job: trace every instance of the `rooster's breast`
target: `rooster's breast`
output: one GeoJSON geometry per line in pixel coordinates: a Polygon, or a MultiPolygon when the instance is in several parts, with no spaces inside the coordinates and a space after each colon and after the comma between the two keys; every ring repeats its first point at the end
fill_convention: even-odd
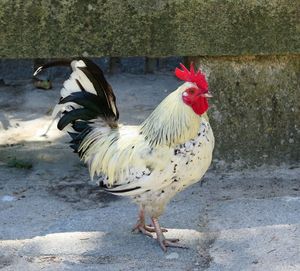
{"type": "Polygon", "coordinates": [[[177,162],[174,166],[174,177],[185,187],[200,180],[205,173],[209,167],[212,159],[212,153],[214,146],[214,137],[209,122],[202,122],[200,126],[200,130],[195,138],[183,144],[179,145],[174,148],[174,157],[173,161],[177,162]]]}
{"type": "Polygon", "coordinates": [[[164,207],[170,200],[174,196],[185,188],[200,180],[209,167],[212,159],[212,153],[214,146],[214,137],[209,122],[203,121],[200,126],[197,136],[193,139],[183,144],[178,145],[174,147],[169,158],[170,159],[167,167],[158,174],[153,182],[157,183],[159,180],[161,185],[154,185],[146,191],[138,195],[134,196],[134,201],[144,206],[148,212],[157,215],[163,212],[164,207]]]}

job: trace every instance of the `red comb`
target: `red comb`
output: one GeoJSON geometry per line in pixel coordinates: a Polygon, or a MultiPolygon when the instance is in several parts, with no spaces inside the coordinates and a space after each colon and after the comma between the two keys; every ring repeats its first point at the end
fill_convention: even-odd
{"type": "Polygon", "coordinates": [[[180,64],[182,70],[178,68],[175,69],[175,73],[176,77],[184,81],[195,83],[198,87],[206,92],[208,92],[208,84],[206,80],[205,76],[202,72],[201,74],[200,68],[195,74],[194,65],[192,62],[190,65],[190,70],[188,70],[181,62],[180,64]]]}

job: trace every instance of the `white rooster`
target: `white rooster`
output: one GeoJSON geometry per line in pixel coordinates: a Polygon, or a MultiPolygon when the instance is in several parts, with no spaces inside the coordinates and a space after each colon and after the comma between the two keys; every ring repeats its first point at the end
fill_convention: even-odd
{"type": "Polygon", "coordinates": [[[61,93],[61,98],[53,113],[54,117],[59,116],[58,129],[67,131],[72,138],[71,146],[88,166],[92,178],[96,175],[105,174],[105,178],[101,185],[107,192],[118,195],[131,197],[140,207],[139,218],[134,230],[152,236],[151,232],[156,232],[158,242],[164,251],[170,246],[175,247],[184,247],[175,239],[166,239],[163,232],[167,230],[160,228],[158,219],[163,212],[167,203],[179,192],[200,180],[210,166],[214,144],[214,136],[206,112],[208,108],[207,98],[211,97],[205,77],[199,69],[196,73],[192,64],[189,71],[181,64],[181,69],[176,68],[175,75],[185,82],[163,100],[144,122],[137,126],[123,126],[117,122],[119,115],[114,94],[111,87],[105,78],[100,68],[90,60],[83,58],[79,58],[71,61],[64,61],[48,63],[38,69],[34,75],[46,68],[57,65],[70,65],[73,71],[69,79],[65,81],[61,93]],[[150,216],[154,227],[145,224],[145,215],[150,216]]]}

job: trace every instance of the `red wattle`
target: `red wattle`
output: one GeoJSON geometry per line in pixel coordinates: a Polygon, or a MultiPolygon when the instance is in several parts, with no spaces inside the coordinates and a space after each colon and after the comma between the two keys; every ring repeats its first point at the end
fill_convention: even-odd
{"type": "Polygon", "coordinates": [[[201,98],[201,100],[197,101],[198,102],[192,104],[191,106],[194,111],[197,115],[201,115],[205,113],[208,109],[209,105],[208,107],[208,102],[206,98],[201,98]]]}

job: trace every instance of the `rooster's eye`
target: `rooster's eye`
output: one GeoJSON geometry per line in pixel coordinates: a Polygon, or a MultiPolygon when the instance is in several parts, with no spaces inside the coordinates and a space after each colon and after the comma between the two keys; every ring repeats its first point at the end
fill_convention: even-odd
{"type": "Polygon", "coordinates": [[[196,92],[192,89],[191,88],[188,92],[190,93],[188,94],[194,94],[196,92]]]}

